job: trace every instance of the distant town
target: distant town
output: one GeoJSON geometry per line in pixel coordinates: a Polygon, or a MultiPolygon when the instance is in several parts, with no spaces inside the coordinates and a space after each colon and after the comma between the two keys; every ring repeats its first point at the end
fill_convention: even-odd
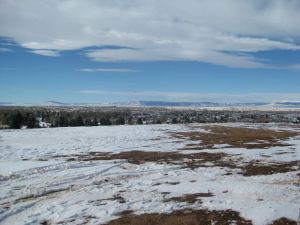
{"type": "Polygon", "coordinates": [[[18,106],[0,106],[0,129],[42,128],[57,127],[95,126],[123,125],[148,124],[165,124],[188,123],[222,123],[231,122],[260,123],[287,123],[300,124],[300,111],[291,109],[289,110],[259,110],[254,108],[253,110],[238,108],[197,108],[187,107],[183,108],[177,107],[121,107],[109,106],[105,107],[77,106],[34,106],[30,107],[18,106]]]}

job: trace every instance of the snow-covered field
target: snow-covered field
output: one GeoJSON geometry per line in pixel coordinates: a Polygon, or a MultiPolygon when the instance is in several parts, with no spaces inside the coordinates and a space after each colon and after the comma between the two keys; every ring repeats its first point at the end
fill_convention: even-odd
{"type": "MultiPolygon", "coordinates": [[[[216,145],[212,148],[199,150],[181,150],[200,141],[178,138],[171,134],[178,132],[208,132],[200,124],[186,125],[156,125],[60,128],[21,130],[0,130],[0,224],[38,224],[42,223],[53,224],[104,224],[118,217],[121,212],[131,209],[135,214],[152,213],[168,213],[186,208],[193,209],[225,210],[231,209],[240,213],[241,217],[251,220],[254,225],[267,224],[283,216],[296,221],[299,214],[300,202],[300,188],[297,175],[299,167],[295,164],[288,171],[282,172],[271,171],[270,174],[246,176],[241,173],[242,166],[255,160],[268,164],[275,163],[279,164],[300,161],[300,136],[294,136],[280,142],[287,145],[253,149],[239,148],[226,145],[216,145]],[[140,163],[133,163],[123,158],[100,159],[80,160],[81,155],[130,152],[131,151],[160,152],[175,152],[185,154],[191,154],[199,152],[216,153],[224,153],[229,154],[223,159],[237,164],[238,168],[218,165],[214,166],[213,162],[205,162],[205,166],[200,166],[192,169],[177,163],[158,162],[150,160],[140,163]],[[204,197],[193,203],[182,201],[168,201],[168,199],[194,193],[212,193],[211,197],[204,197]]],[[[274,130],[284,130],[300,132],[300,127],[287,125],[223,124],[219,126],[238,127],[246,127],[255,129],[266,128],[274,130]]],[[[181,161],[184,163],[191,158],[181,161]]]]}

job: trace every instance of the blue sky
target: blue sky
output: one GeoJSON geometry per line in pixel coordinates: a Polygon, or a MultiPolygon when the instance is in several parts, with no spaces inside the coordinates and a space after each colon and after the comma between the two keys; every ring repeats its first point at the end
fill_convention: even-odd
{"type": "Polygon", "coordinates": [[[235,0],[226,0],[226,6],[217,1],[189,1],[184,5],[179,1],[174,1],[171,6],[168,0],[159,4],[154,0],[141,5],[138,1],[88,1],[64,1],[56,0],[45,2],[30,0],[21,1],[5,0],[0,2],[0,102],[29,103],[42,103],[46,101],[56,101],[74,103],[89,103],[144,100],[240,102],[260,102],[285,100],[300,101],[300,29],[296,29],[299,17],[300,4],[293,0],[281,1],[251,1],[247,3],[235,0]]]}

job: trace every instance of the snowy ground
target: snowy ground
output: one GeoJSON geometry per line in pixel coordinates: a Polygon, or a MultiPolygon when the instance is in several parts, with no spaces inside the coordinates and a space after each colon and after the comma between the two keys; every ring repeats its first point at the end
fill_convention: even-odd
{"type": "MultiPolygon", "coordinates": [[[[39,224],[46,220],[50,224],[104,224],[113,219],[117,218],[118,214],[126,210],[131,210],[138,214],[155,212],[160,213],[166,213],[187,208],[197,209],[203,208],[223,210],[230,209],[240,212],[242,217],[252,220],[253,224],[267,224],[283,216],[297,221],[300,205],[300,189],[297,176],[298,171],[294,170],[283,173],[274,173],[270,175],[248,176],[243,176],[238,168],[230,168],[215,166],[190,169],[177,164],[168,163],[146,162],[139,164],[130,163],[125,159],[78,161],[70,161],[64,156],[87,154],[88,152],[115,153],[132,151],[163,152],[176,152],[189,144],[194,144],[191,140],[178,139],[170,134],[175,132],[190,131],[208,132],[198,124],[193,125],[156,125],[60,128],[21,130],[0,130],[0,224],[39,224]],[[198,202],[192,204],[185,202],[165,201],[170,198],[195,193],[212,193],[213,196],[203,198],[198,202]]],[[[267,164],[271,162],[279,163],[300,160],[300,137],[296,136],[284,141],[291,146],[278,146],[262,149],[231,148],[225,145],[219,145],[212,149],[201,150],[201,152],[218,153],[222,152],[230,154],[233,160],[238,159],[240,164],[255,160],[263,161],[267,164]]],[[[232,127],[249,127],[257,129],[262,127],[277,130],[300,131],[299,127],[270,124],[271,125],[225,124],[232,127]]],[[[185,154],[192,153],[196,151],[181,151],[185,154]]]]}

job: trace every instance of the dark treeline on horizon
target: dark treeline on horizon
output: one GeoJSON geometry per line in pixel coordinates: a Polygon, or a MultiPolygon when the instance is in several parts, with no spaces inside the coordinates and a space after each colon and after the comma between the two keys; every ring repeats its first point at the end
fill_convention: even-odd
{"type": "Polygon", "coordinates": [[[128,124],[129,125],[139,124],[184,123],[212,123],[237,122],[260,123],[279,122],[300,123],[300,112],[295,111],[287,112],[272,111],[268,112],[264,111],[253,111],[213,110],[187,109],[183,110],[166,108],[133,108],[101,107],[15,107],[0,107],[0,129],[7,129],[33,128],[48,127],[65,127],[88,126],[97,126],[120,125],[128,124]]]}

